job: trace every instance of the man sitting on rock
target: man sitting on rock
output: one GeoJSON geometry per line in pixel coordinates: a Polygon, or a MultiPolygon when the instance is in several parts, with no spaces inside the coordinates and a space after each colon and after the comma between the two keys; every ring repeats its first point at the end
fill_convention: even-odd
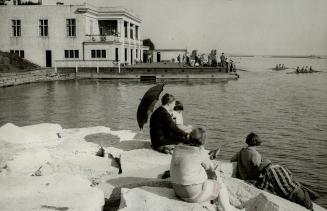
{"type": "Polygon", "coordinates": [[[152,148],[160,152],[168,154],[172,154],[174,147],[179,143],[187,143],[187,133],[177,127],[171,115],[175,106],[175,99],[173,95],[167,93],[161,98],[162,105],[153,112],[150,119],[150,135],[152,146],[152,148]]]}
{"type": "Polygon", "coordinates": [[[313,210],[313,206],[309,194],[298,182],[294,180],[290,171],[286,168],[282,166],[278,165],[273,165],[270,160],[264,159],[261,163],[259,169],[260,174],[260,178],[256,185],[260,189],[266,190],[283,198],[287,199],[304,207],[310,210],[313,210]]]}

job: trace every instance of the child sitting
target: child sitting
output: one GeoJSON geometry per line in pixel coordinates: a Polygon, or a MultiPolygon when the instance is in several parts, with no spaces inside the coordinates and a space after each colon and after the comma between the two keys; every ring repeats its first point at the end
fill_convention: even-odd
{"type": "Polygon", "coordinates": [[[183,105],[180,101],[176,101],[175,105],[174,110],[172,113],[172,116],[178,128],[186,132],[186,133],[190,133],[192,130],[192,126],[190,125],[184,125],[183,118],[183,109],[184,111],[183,105]]]}

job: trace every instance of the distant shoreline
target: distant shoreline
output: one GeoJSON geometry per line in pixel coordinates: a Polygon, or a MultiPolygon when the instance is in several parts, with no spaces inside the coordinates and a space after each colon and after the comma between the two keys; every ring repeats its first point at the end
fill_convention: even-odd
{"type": "Polygon", "coordinates": [[[314,55],[308,56],[293,56],[287,55],[283,56],[283,55],[278,56],[274,55],[275,56],[270,56],[268,57],[275,58],[305,58],[316,59],[320,59],[323,57],[319,56],[312,56],[314,55]]]}

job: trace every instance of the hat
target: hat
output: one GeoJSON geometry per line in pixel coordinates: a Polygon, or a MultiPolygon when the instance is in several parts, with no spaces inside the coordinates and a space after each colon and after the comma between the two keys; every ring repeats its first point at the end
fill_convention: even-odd
{"type": "Polygon", "coordinates": [[[271,165],[273,163],[268,159],[262,159],[261,163],[259,167],[259,172],[260,172],[264,171],[267,167],[271,165]]]}
{"type": "Polygon", "coordinates": [[[175,103],[175,105],[174,110],[177,111],[183,111],[184,110],[182,102],[177,100],[175,103]]]}

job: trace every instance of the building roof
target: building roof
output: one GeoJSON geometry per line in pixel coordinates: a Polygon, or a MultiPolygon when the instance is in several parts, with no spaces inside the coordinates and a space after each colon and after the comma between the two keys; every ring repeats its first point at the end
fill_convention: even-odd
{"type": "Polygon", "coordinates": [[[114,7],[97,7],[90,4],[85,3],[84,5],[80,5],[77,10],[77,12],[84,13],[89,13],[93,14],[97,16],[106,15],[109,13],[110,15],[114,14],[115,15],[124,15],[134,20],[135,21],[140,23],[141,21],[141,19],[133,10],[118,6],[114,7]]]}

